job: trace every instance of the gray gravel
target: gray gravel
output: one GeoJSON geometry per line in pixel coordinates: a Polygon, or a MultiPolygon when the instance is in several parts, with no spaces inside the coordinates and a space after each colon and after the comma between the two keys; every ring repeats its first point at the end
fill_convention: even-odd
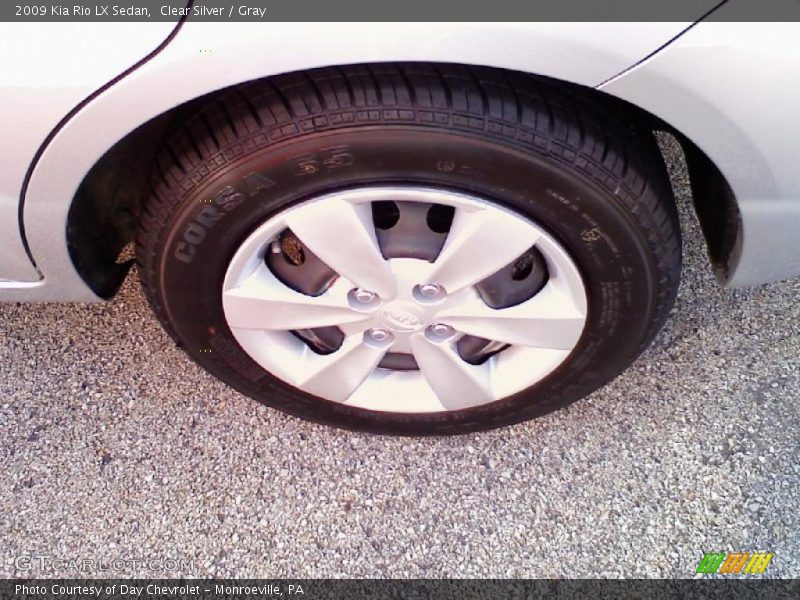
{"type": "MultiPolygon", "coordinates": [[[[800,577],[800,401],[800,280],[729,292],[718,288],[708,267],[678,152],[671,145],[669,155],[686,235],[684,279],[672,318],[649,350],[621,377],[580,403],[534,422],[467,437],[435,439],[389,438],[350,433],[307,423],[256,404],[211,378],[175,348],[148,309],[133,275],[113,302],[106,305],[0,305],[0,576],[56,574],[51,570],[20,571],[18,556],[41,555],[62,559],[175,558],[190,563],[175,575],[293,577],[558,577],[597,576],[688,577],[705,551],[768,550],[776,553],[766,575],[800,577]]],[[[162,571],[130,567],[124,575],[166,575],[162,571]]]]}

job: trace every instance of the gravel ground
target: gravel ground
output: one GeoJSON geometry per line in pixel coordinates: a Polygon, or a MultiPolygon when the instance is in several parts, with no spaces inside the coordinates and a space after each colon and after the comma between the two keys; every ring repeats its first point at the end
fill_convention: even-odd
{"type": "MultiPolygon", "coordinates": [[[[208,376],[174,347],[146,306],[134,274],[114,301],[105,305],[0,305],[0,576],[54,574],[53,570],[20,571],[16,558],[27,554],[67,559],[172,558],[189,562],[177,575],[289,577],[587,577],[591,576],[688,577],[705,551],[766,550],[775,552],[767,576],[800,577],[800,401],[800,280],[728,292],[717,287],[706,261],[679,153],[668,142],[668,155],[686,234],[684,279],[671,320],[647,352],[621,378],[568,409],[516,427],[458,438],[418,439],[378,437],[336,430],[300,421],[252,402],[208,376]]],[[[163,576],[164,572],[130,567],[124,575],[163,576]]]]}

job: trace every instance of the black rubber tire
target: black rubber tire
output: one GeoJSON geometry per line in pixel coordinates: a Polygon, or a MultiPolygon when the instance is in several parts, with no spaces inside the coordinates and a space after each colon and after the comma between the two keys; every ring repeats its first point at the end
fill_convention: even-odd
{"type": "Polygon", "coordinates": [[[680,274],[680,237],[674,201],[661,157],[649,130],[630,126],[595,98],[600,94],[528,75],[489,69],[415,63],[324,68],[241,85],[210,96],[178,121],[159,157],[152,192],[142,206],[136,258],[147,299],[165,328],[196,362],[238,390],[270,406],[304,418],[346,428],[396,434],[452,434],[487,429],[530,419],[571,403],[609,381],[630,364],[659,331],[674,301],[680,274]],[[533,387],[494,403],[462,411],[432,414],[404,414],[367,411],[313,397],[283,383],[258,366],[238,345],[223,319],[220,286],[233,251],[256,226],[283,208],[319,193],[367,183],[412,183],[464,191],[493,200],[533,219],[562,242],[582,271],[589,298],[588,324],[577,347],[560,367],[533,387]]]}

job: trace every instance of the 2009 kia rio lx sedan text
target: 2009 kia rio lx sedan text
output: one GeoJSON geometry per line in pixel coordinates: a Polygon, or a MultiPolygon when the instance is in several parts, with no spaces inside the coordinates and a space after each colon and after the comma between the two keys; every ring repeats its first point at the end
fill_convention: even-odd
{"type": "MultiPolygon", "coordinates": [[[[137,269],[150,305],[167,331],[195,362],[238,390],[279,410],[332,425],[384,433],[433,434],[465,432],[519,422],[567,405],[609,381],[630,364],[662,327],[675,297],[682,265],[675,202],[653,131],[671,131],[684,147],[697,211],[720,282],[727,286],[760,284],[800,274],[800,79],[800,29],[797,24],[699,23],[578,23],[295,24],[188,23],[16,24],[3,26],[0,180],[0,298],[7,301],[98,301],[112,298],[130,266],[116,260],[124,246],[135,241],[137,269]]],[[[697,2],[698,18],[716,3],[697,2]]]]}

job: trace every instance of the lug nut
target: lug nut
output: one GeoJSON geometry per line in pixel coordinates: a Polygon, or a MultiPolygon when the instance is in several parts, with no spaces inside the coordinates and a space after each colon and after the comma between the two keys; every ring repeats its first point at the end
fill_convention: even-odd
{"type": "Polygon", "coordinates": [[[371,329],[369,332],[370,336],[377,341],[383,341],[388,339],[391,334],[387,330],[381,329],[371,329]]]}
{"type": "Polygon", "coordinates": [[[419,302],[428,304],[437,303],[445,299],[447,295],[445,289],[441,286],[436,284],[429,283],[425,284],[417,285],[413,288],[413,296],[419,302]]]}
{"type": "Polygon", "coordinates": [[[351,307],[359,311],[369,311],[379,306],[381,302],[380,298],[376,293],[360,288],[350,289],[348,296],[348,300],[351,307]]]}
{"type": "Polygon", "coordinates": [[[420,287],[420,291],[423,296],[430,297],[435,297],[439,292],[440,288],[441,287],[435,284],[425,284],[420,287]]]}
{"type": "Polygon", "coordinates": [[[388,348],[394,340],[394,335],[392,332],[385,329],[377,328],[369,329],[365,334],[365,342],[371,345],[383,348],[388,348]]]}
{"type": "Polygon", "coordinates": [[[357,301],[361,303],[368,304],[374,301],[376,297],[376,294],[367,290],[359,288],[354,291],[354,296],[357,301]]]}
{"type": "Polygon", "coordinates": [[[428,327],[426,330],[426,336],[433,341],[443,341],[455,336],[455,329],[446,324],[438,323],[428,327]]]}
{"type": "Polygon", "coordinates": [[[434,324],[431,328],[432,332],[439,336],[448,336],[452,334],[454,330],[450,326],[443,324],[434,324]]]}

